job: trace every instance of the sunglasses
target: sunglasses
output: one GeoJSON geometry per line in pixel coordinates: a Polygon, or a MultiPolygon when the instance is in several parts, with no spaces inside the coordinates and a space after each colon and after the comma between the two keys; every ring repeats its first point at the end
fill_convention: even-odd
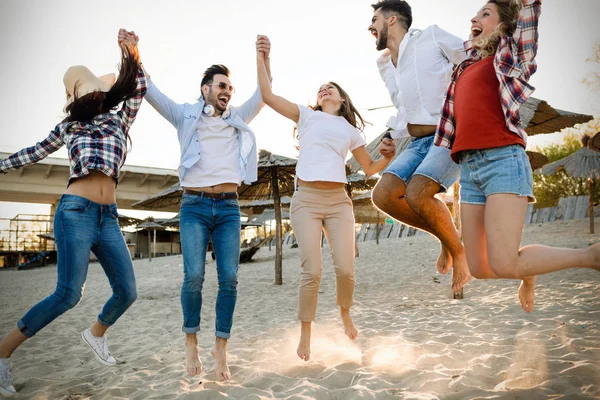
{"type": "Polygon", "coordinates": [[[220,83],[208,84],[208,86],[217,86],[222,90],[228,90],[232,93],[236,92],[235,91],[235,88],[231,85],[229,85],[224,82],[218,82],[220,83]]]}

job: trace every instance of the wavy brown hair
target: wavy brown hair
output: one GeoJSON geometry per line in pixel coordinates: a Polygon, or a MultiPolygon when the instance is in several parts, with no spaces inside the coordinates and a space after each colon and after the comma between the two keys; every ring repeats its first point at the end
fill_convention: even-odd
{"type": "MultiPolygon", "coordinates": [[[[137,83],[137,77],[141,64],[137,47],[127,42],[121,42],[120,46],[121,50],[121,61],[119,65],[119,74],[116,81],[108,92],[97,91],[78,97],[76,93],[79,85],[75,85],[73,102],[66,107],[67,116],[62,122],[88,122],[98,115],[109,112],[117,107],[120,103],[129,99],[136,95],[137,83]]],[[[131,139],[127,131],[127,139],[131,145],[131,139]]]]}
{"type": "Polygon", "coordinates": [[[495,4],[498,12],[500,23],[497,25],[495,30],[487,37],[482,39],[474,48],[479,56],[482,58],[495,54],[502,37],[508,36],[513,34],[516,28],[522,4],[521,0],[488,0],[487,4],[495,4]]]}

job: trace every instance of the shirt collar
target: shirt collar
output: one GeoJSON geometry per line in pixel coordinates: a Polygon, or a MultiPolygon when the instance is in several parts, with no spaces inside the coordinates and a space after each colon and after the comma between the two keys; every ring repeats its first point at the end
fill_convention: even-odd
{"type": "Polygon", "coordinates": [[[415,29],[409,29],[407,33],[405,35],[399,46],[398,57],[396,64],[396,66],[398,66],[404,52],[406,48],[411,37],[415,35],[416,33],[420,31],[421,30],[415,29]]]}

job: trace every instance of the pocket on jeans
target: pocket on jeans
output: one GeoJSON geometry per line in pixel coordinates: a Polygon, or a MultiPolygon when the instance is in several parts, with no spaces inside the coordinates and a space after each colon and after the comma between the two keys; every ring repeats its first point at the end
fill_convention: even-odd
{"type": "Polygon", "coordinates": [[[199,201],[200,197],[195,195],[191,195],[183,194],[181,204],[181,206],[192,205],[196,204],[199,201]]]}
{"type": "Polygon", "coordinates": [[[239,204],[237,199],[227,199],[225,200],[224,200],[227,205],[233,207],[239,207],[239,204]]]}
{"type": "Polygon", "coordinates": [[[61,208],[62,211],[68,211],[83,212],[87,209],[86,205],[76,202],[64,202],[66,203],[62,203],[61,208]]]}
{"type": "Polygon", "coordinates": [[[487,149],[481,151],[483,156],[486,161],[496,161],[504,159],[515,156],[516,158],[516,153],[512,146],[504,146],[502,147],[487,149]]]}

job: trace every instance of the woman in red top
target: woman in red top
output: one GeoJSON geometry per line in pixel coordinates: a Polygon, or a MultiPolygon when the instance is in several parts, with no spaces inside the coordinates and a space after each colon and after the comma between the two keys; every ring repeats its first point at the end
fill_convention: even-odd
{"type": "Polygon", "coordinates": [[[9,361],[12,354],[21,344],[78,303],[83,293],[91,251],[96,255],[110,283],[113,292],[95,321],[81,336],[84,343],[91,348],[95,357],[104,365],[112,366],[117,363],[108,350],[105,333],[129,307],[135,300],[137,295],[135,278],[130,255],[119,227],[115,192],[119,171],[125,160],[130,127],[134,121],[146,91],[146,79],[136,46],[126,43],[120,44],[122,54],[120,72],[117,80],[113,74],[97,77],[85,66],[74,66],[68,69],[63,78],[67,95],[66,118],[51,131],[47,138],[33,146],[22,150],[0,161],[0,172],[5,173],[39,161],[63,146],[67,147],[70,164],[69,184],[56,209],[54,220],[54,234],[56,243],[58,279],[55,292],[39,302],[30,309],[0,343],[0,395],[11,396],[16,393],[9,369],[9,361]],[[110,112],[123,102],[119,112],[110,112]]]}
{"type": "Polygon", "coordinates": [[[449,87],[434,144],[450,148],[452,157],[461,167],[461,191],[462,233],[470,271],[473,276],[480,279],[510,278],[523,280],[519,290],[519,297],[523,309],[529,313],[533,308],[535,279],[537,275],[574,267],[600,268],[600,244],[580,250],[533,245],[520,248],[521,239],[528,201],[533,201],[532,172],[525,150],[527,136],[520,122],[519,107],[534,90],[527,82],[536,69],[535,59],[538,37],[537,28],[542,0],[489,0],[471,21],[471,40],[465,44],[472,56],[456,68],[449,87]]]}

